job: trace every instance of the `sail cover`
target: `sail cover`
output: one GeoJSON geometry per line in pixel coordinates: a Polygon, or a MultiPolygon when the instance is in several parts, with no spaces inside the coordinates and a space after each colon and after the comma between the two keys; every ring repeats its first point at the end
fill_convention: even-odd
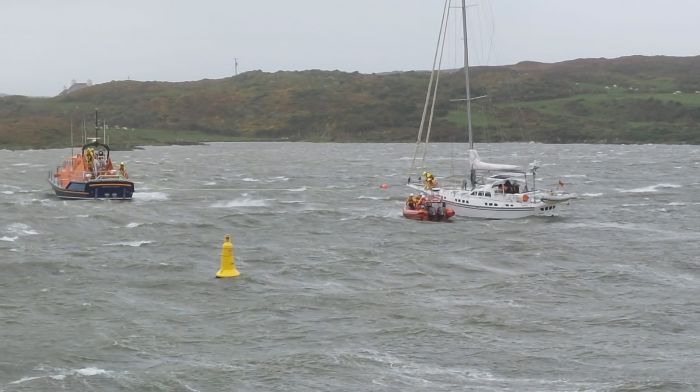
{"type": "Polygon", "coordinates": [[[472,149],[473,150],[469,150],[470,158],[471,169],[474,170],[499,171],[508,171],[521,172],[522,170],[519,166],[515,165],[503,164],[499,164],[483,162],[480,159],[477,151],[472,149]]]}

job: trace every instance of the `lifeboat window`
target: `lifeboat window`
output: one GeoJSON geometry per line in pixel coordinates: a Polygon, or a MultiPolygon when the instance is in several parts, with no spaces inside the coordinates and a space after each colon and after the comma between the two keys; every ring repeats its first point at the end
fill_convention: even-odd
{"type": "Polygon", "coordinates": [[[498,204],[496,203],[494,203],[494,206],[498,206],[498,204]]]}
{"type": "Polygon", "coordinates": [[[477,193],[478,192],[474,191],[470,194],[473,195],[477,195],[477,193]]]}
{"type": "Polygon", "coordinates": [[[79,183],[75,183],[71,182],[67,187],[68,190],[73,191],[84,191],[84,185],[83,185],[79,183]]]}
{"type": "Polygon", "coordinates": [[[485,195],[487,197],[491,197],[491,193],[490,192],[486,192],[485,195]]]}
{"type": "Polygon", "coordinates": [[[484,192],[478,192],[478,196],[484,196],[484,192]]]}

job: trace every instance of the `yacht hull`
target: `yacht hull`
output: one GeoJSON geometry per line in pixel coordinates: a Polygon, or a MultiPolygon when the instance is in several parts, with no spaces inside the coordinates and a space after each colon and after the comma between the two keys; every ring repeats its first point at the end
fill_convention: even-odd
{"type": "Polygon", "coordinates": [[[442,199],[449,207],[453,209],[458,217],[476,218],[485,219],[518,219],[533,216],[552,216],[556,215],[556,204],[539,201],[522,201],[522,194],[519,201],[517,195],[507,195],[488,197],[473,196],[468,191],[446,191],[442,190],[441,195],[442,199]]]}

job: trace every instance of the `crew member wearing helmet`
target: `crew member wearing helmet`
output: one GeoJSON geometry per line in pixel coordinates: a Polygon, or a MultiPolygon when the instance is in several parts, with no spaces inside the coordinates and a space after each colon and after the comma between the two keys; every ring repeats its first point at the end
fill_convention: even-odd
{"type": "Polygon", "coordinates": [[[94,152],[92,148],[87,148],[85,151],[85,156],[87,165],[86,169],[92,172],[94,169],[93,165],[94,161],[94,152]]]}
{"type": "Polygon", "coordinates": [[[413,201],[416,209],[420,209],[424,206],[421,205],[421,200],[423,199],[422,195],[418,194],[413,197],[413,201]]]}
{"type": "Polygon", "coordinates": [[[432,173],[428,172],[426,173],[425,184],[424,182],[425,189],[432,189],[437,186],[437,181],[434,177],[432,173]]]}
{"type": "Polygon", "coordinates": [[[128,179],[128,174],[126,171],[124,162],[121,162],[119,166],[119,175],[125,179],[128,179]]]}
{"type": "Polygon", "coordinates": [[[414,195],[412,192],[407,199],[406,202],[407,207],[412,210],[416,209],[414,197],[414,195]]]}

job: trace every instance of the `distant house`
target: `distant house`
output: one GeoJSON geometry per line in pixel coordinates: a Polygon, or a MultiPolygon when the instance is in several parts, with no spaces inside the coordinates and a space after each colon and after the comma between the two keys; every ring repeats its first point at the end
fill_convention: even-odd
{"type": "Polygon", "coordinates": [[[79,83],[74,80],[71,81],[71,85],[68,87],[64,87],[63,91],[59,94],[62,95],[66,95],[84,88],[89,87],[93,85],[92,81],[88,79],[87,81],[83,83],[79,83]]]}

